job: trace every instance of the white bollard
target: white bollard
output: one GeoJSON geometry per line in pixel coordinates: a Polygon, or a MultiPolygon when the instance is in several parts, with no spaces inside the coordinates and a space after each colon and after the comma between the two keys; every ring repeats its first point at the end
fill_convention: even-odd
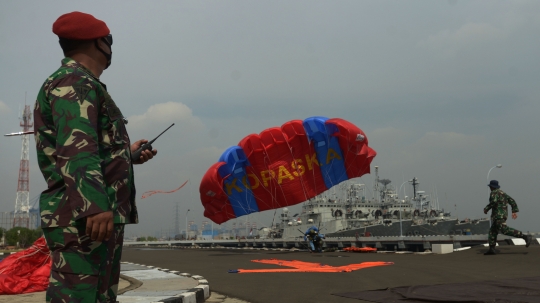
{"type": "Polygon", "coordinates": [[[435,254],[443,254],[452,253],[453,251],[453,244],[432,244],[432,252],[435,254]]]}

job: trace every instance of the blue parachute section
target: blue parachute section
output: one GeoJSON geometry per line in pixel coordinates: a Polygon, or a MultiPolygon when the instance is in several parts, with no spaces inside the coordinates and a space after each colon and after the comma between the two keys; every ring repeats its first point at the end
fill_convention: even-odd
{"type": "Polygon", "coordinates": [[[220,163],[224,161],[225,165],[221,166],[218,171],[222,178],[224,178],[224,187],[226,190],[231,205],[234,212],[237,217],[260,211],[259,210],[254,195],[250,188],[246,167],[250,164],[242,148],[238,146],[232,146],[223,153],[219,159],[220,163]]]}
{"type": "Polygon", "coordinates": [[[339,183],[348,179],[345,167],[345,163],[337,137],[332,136],[337,130],[337,128],[327,129],[327,125],[324,123],[329,119],[325,117],[311,117],[304,120],[303,124],[309,139],[312,141],[316,151],[317,157],[326,187],[329,188],[339,183]]]}

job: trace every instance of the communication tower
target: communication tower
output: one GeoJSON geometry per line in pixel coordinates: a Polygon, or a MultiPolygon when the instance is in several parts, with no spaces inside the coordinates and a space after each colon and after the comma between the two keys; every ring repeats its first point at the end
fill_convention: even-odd
{"type": "Polygon", "coordinates": [[[30,130],[33,126],[32,117],[32,113],[29,105],[25,105],[20,121],[20,125],[23,129],[23,132],[5,135],[8,136],[21,136],[22,140],[22,145],[17,192],[13,221],[13,227],[24,227],[29,228],[30,218],[29,212],[30,208],[29,201],[29,142],[30,140],[29,135],[34,132],[30,130]]]}

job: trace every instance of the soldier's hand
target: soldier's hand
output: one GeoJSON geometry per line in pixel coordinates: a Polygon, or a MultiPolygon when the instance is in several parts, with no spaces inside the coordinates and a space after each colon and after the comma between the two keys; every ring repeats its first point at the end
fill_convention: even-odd
{"type": "Polygon", "coordinates": [[[517,219],[518,216],[517,213],[512,213],[512,217],[513,219],[517,219]]]}
{"type": "MultiPolygon", "coordinates": [[[[156,149],[151,150],[153,151],[145,150],[141,152],[141,156],[137,160],[133,161],[133,164],[142,164],[148,161],[154,157],[157,153],[156,149]]],[[[142,139],[135,142],[131,145],[131,151],[132,153],[136,151],[138,149],[144,144],[148,142],[148,140],[142,139]]]]}
{"type": "Polygon", "coordinates": [[[100,242],[104,240],[108,240],[112,234],[114,225],[113,222],[113,211],[108,211],[106,212],[100,213],[88,216],[86,226],[86,234],[89,235],[92,240],[100,242]]]}
{"type": "Polygon", "coordinates": [[[486,210],[484,210],[484,214],[487,214],[489,212],[486,210]]]}

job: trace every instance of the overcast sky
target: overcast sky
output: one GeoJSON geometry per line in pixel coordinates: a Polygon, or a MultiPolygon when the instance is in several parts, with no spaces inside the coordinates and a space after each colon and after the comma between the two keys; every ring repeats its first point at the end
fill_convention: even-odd
{"type": "MultiPolygon", "coordinates": [[[[499,179],[503,189],[517,201],[520,211],[518,220],[508,220],[511,227],[538,232],[540,169],[539,152],[540,72],[540,1],[291,1],[0,1],[0,130],[2,134],[19,131],[18,110],[26,104],[33,106],[40,87],[46,78],[58,68],[63,57],[51,24],[62,14],[77,10],[88,13],[106,22],[114,38],[112,65],[101,77],[113,98],[129,121],[128,130],[132,140],[152,138],[172,123],[177,123],[154,144],[160,153],[155,159],[135,169],[138,197],[147,190],[172,190],[189,179],[188,186],[173,194],[157,194],[138,202],[140,224],[129,226],[125,235],[155,235],[156,231],[175,229],[175,205],[179,201],[180,227],[184,227],[186,214],[199,225],[204,218],[198,192],[201,177],[226,148],[237,143],[245,136],[288,121],[317,115],[344,118],[361,128],[378,154],[372,164],[380,166],[380,175],[399,187],[403,181],[418,177],[421,189],[428,192],[436,188],[441,206],[462,218],[480,218],[488,199],[487,172],[498,163],[504,166],[491,171],[490,179],[499,179]]],[[[14,210],[21,146],[20,137],[0,137],[0,211],[14,210]]],[[[47,187],[36,163],[35,142],[32,137],[30,156],[30,198],[36,197],[47,187]]],[[[260,227],[270,224],[274,212],[250,216],[260,227]]],[[[359,181],[372,187],[374,175],[366,175],[359,181]]]]}

